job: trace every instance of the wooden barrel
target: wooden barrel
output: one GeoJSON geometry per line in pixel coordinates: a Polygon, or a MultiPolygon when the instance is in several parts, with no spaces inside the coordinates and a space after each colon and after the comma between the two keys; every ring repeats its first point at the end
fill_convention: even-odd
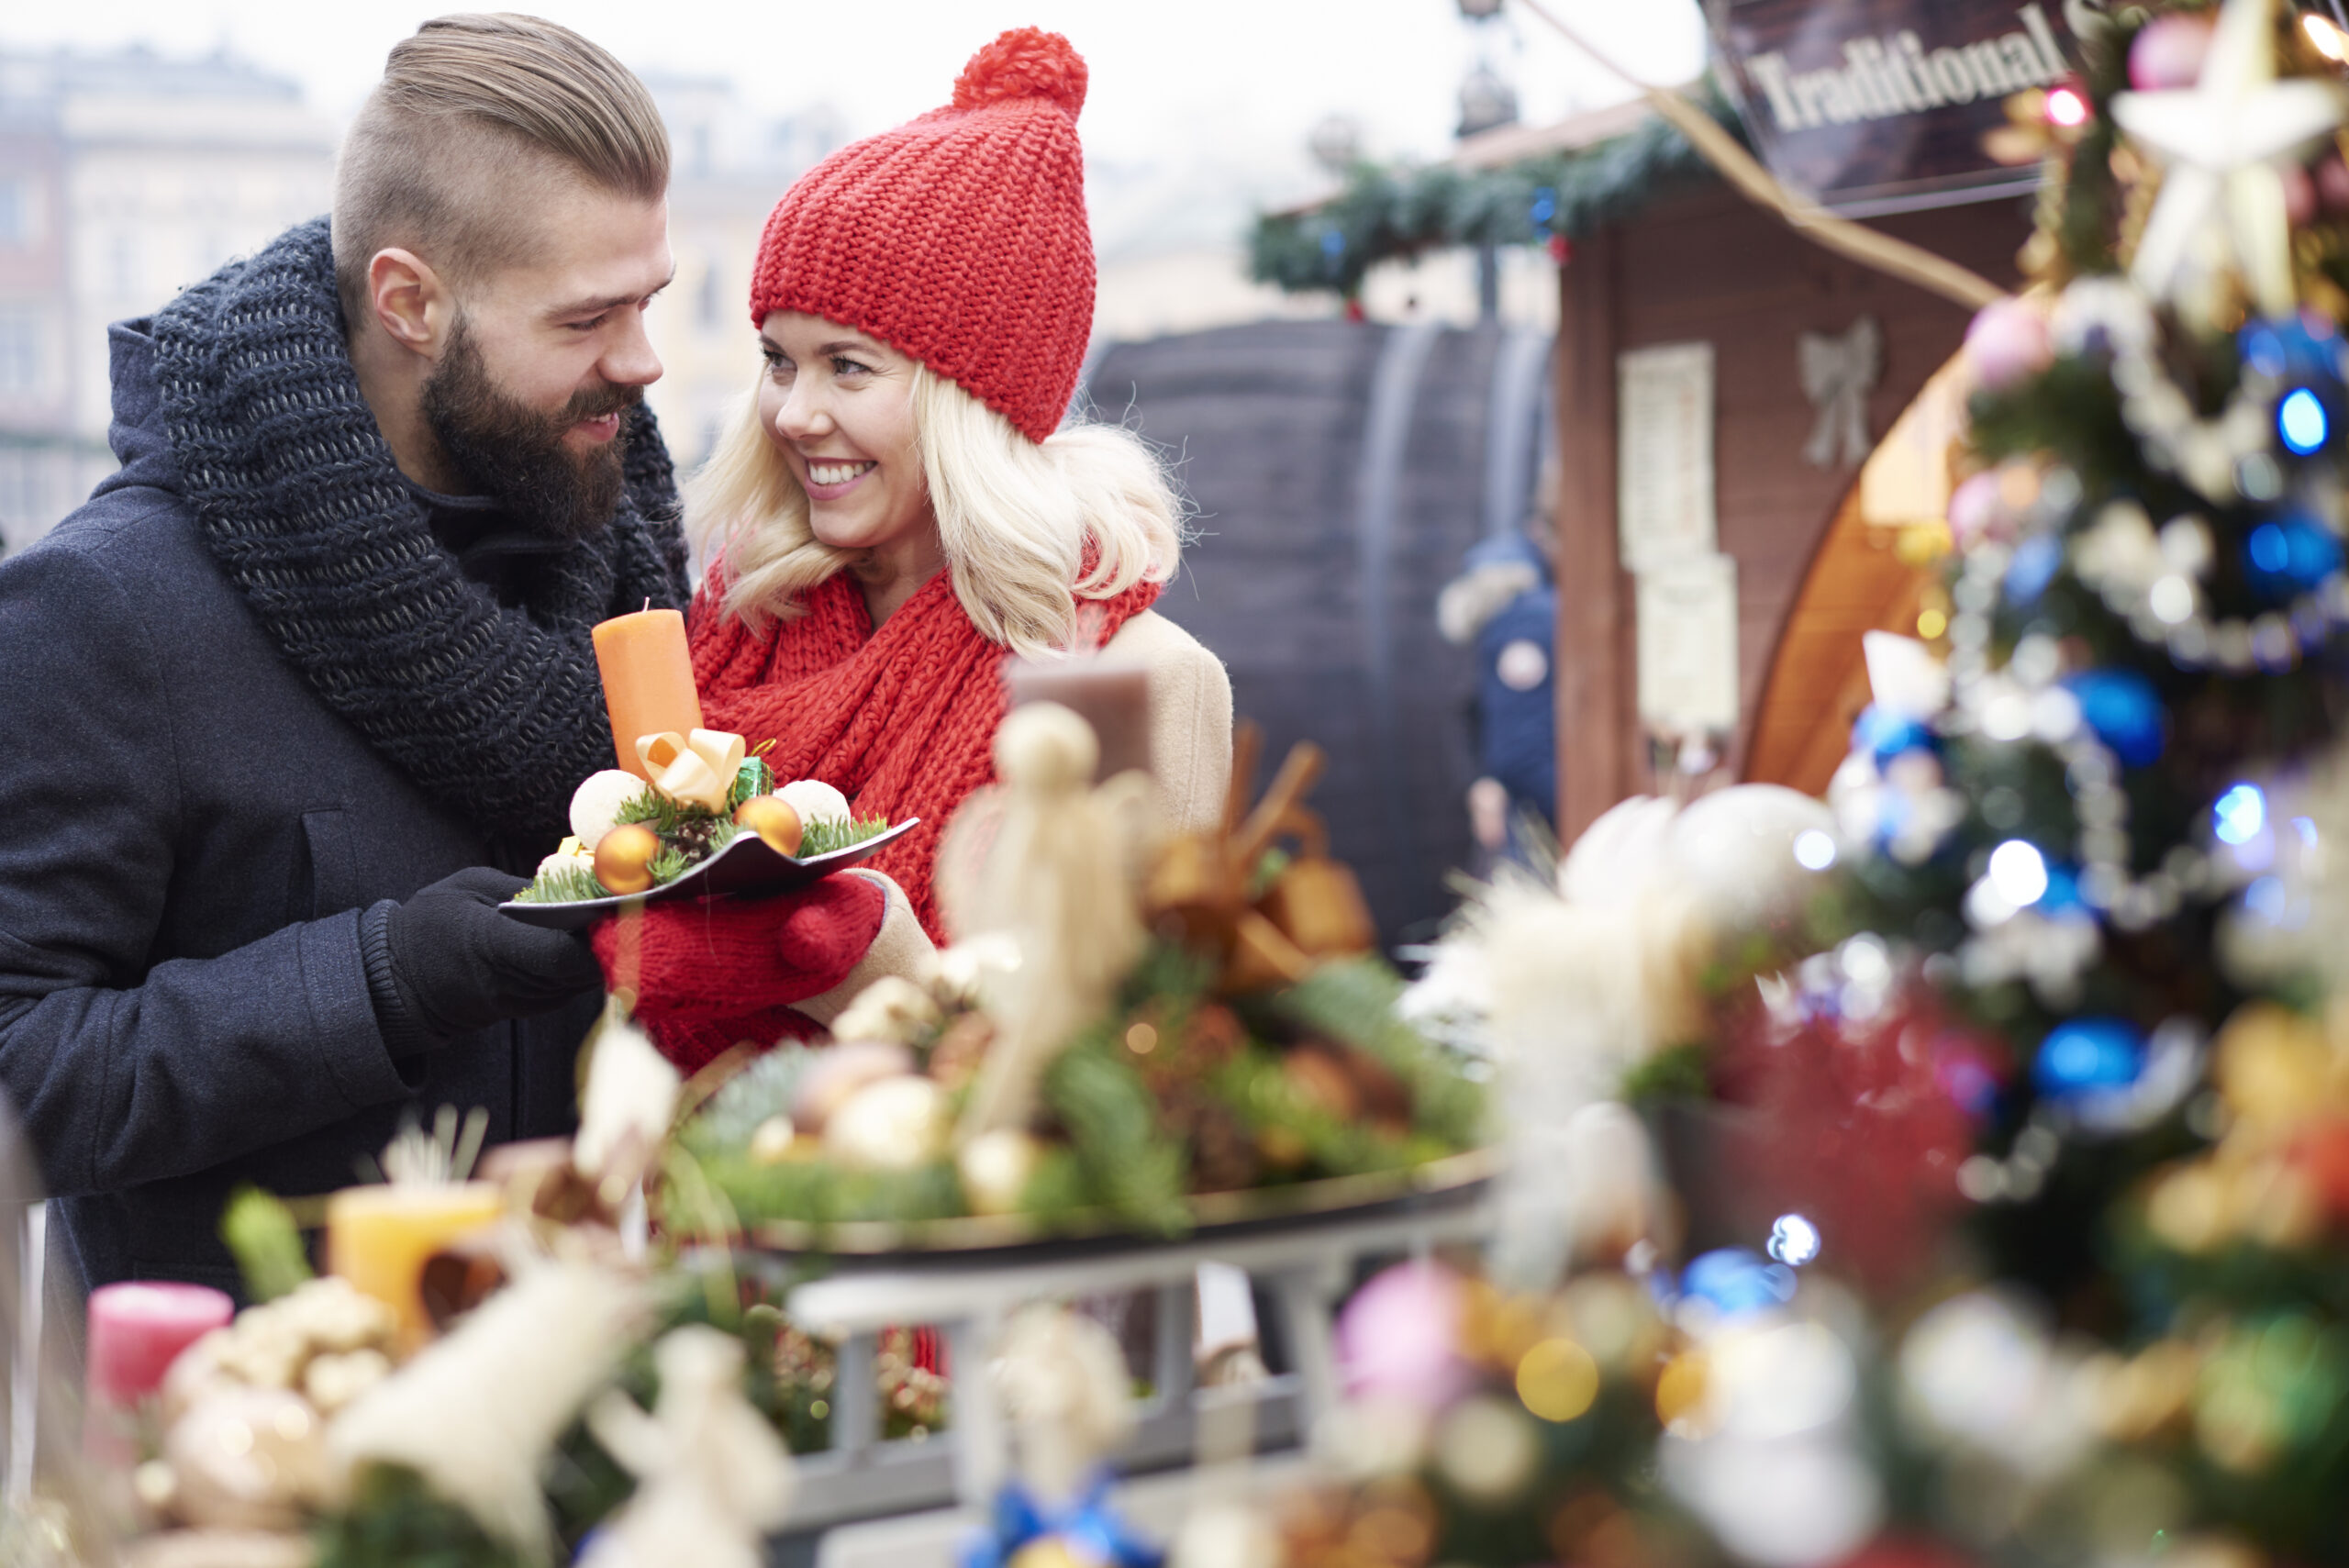
{"type": "Polygon", "coordinates": [[[1197,538],[1158,607],[1220,656],[1230,670],[1237,715],[1264,726],[1269,769],[1297,739],[1314,739],[1330,752],[1330,766],[1312,802],[1329,822],[1334,852],[1354,865],[1388,946],[1427,940],[1456,900],[1445,878],[1472,861],[1464,795],[1476,773],[1473,749],[1474,653],[1442,640],[1433,603],[1473,543],[1524,521],[1545,441],[1548,338],[1520,331],[1275,321],[1108,347],[1088,367],[1086,390],[1096,417],[1123,421],[1166,452],[1197,511],[1197,538]]]}

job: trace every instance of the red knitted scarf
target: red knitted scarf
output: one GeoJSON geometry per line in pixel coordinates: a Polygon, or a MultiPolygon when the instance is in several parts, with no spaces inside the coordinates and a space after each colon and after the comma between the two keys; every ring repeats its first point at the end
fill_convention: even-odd
{"type": "MultiPolygon", "coordinates": [[[[744,735],[753,747],[772,738],[766,758],[779,782],[813,777],[841,789],[860,816],[922,819],[919,827],[885,848],[868,863],[896,880],[934,942],[946,942],[930,876],[941,835],[964,797],[994,778],[992,745],[1008,702],[1002,670],[1008,651],[975,628],[956,598],[950,572],[941,571],[876,629],[852,575],[839,572],[805,595],[805,613],[759,634],[719,610],[724,584],[715,570],[693,606],[690,636],[706,724],[744,735]]],[[[1159,584],[1143,581],[1110,598],[1081,603],[1086,641],[1097,648],[1158,597],[1159,584]]]]}

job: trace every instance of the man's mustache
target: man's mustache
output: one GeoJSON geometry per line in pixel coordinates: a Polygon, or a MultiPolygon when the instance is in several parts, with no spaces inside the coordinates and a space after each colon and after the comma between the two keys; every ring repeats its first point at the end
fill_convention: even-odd
{"type": "Polygon", "coordinates": [[[584,420],[624,412],[641,403],[643,396],[642,386],[622,386],[606,384],[598,389],[576,394],[560,416],[560,422],[565,426],[584,420]]]}

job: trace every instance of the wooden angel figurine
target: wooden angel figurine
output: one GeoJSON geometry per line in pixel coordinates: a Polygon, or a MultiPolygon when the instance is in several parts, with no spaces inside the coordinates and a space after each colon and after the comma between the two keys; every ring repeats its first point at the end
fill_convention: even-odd
{"type": "Polygon", "coordinates": [[[599,1442],[638,1480],[638,1490],[618,1517],[596,1535],[580,1568],[655,1568],[689,1562],[698,1568],[763,1568],[764,1536],[784,1524],[796,1486],[792,1459],[778,1436],[741,1394],[744,1347],[739,1340],[707,1326],[690,1325],[666,1334],[653,1350],[661,1392],[651,1416],[620,1393],[608,1393],[589,1409],[588,1425],[599,1442]]]}
{"type": "Polygon", "coordinates": [[[994,745],[999,787],[974,796],[957,816],[941,855],[940,888],[958,947],[977,939],[1008,938],[1018,951],[1017,967],[987,970],[979,999],[997,1029],[955,1138],[963,1144],[995,1130],[1027,1127],[1043,1070],[1074,1034],[1107,1010],[1142,951],[1145,937],[1139,908],[1140,878],[1152,834],[1149,778],[1132,772],[1093,785],[1098,746],[1088,724],[1056,703],[1031,703],[1014,709],[1004,720],[994,745]]]}

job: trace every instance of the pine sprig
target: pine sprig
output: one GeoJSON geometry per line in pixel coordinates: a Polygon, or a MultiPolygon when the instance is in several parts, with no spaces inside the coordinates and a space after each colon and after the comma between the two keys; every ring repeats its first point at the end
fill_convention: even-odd
{"type": "Polygon", "coordinates": [[[794,859],[805,860],[842,850],[865,841],[886,830],[890,824],[885,817],[878,816],[852,817],[846,822],[820,819],[804,824],[802,841],[794,859]]]}
{"type": "Polygon", "coordinates": [[[665,840],[690,833],[704,833],[723,818],[721,815],[693,804],[674,799],[649,785],[619,808],[615,815],[615,825],[643,823],[665,840]]]}
{"type": "Polygon", "coordinates": [[[1159,1125],[1155,1100],[1146,1084],[1111,1043],[1108,1029],[1093,1029],[1060,1055],[1044,1073],[1044,1101],[1063,1123],[1083,1170],[1109,1208],[1141,1230],[1174,1237],[1189,1229],[1190,1218],[1186,1197],[1188,1174],[1184,1149],[1165,1136],[1159,1125]]]}
{"type": "Polygon", "coordinates": [[[514,895],[516,903],[553,904],[598,899],[611,895],[585,866],[566,864],[540,870],[532,884],[514,895]]]}
{"type": "Polygon", "coordinates": [[[1402,1018],[1397,1007],[1404,986],[1399,977],[1376,957],[1367,956],[1325,962],[1278,998],[1277,1010],[1299,1026],[1369,1052],[1403,1080],[1411,1096],[1414,1129],[1456,1151],[1479,1142],[1485,1114],[1483,1091],[1459,1073],[1443,1052],[1402,1018]]]}

